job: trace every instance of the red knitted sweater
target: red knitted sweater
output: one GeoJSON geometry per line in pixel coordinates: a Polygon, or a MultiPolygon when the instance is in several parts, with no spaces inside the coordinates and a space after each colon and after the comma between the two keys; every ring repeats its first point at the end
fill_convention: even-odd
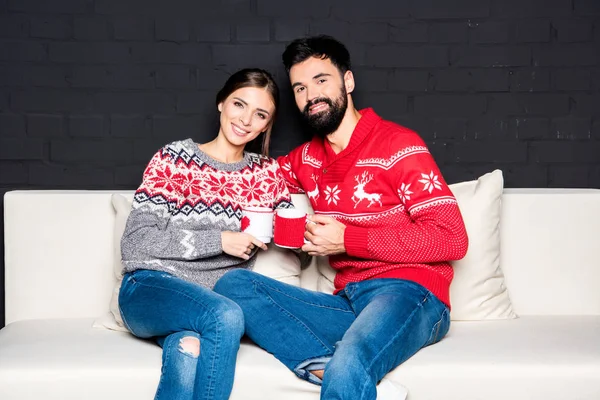
{"type": "Polygon", "coordinates": [[[291,192],[307,194],[316,213],[333,217],[346,225],[344,241],[347,253],[329,257],[330,264],[337,272],[334,282],[337,294],[347,283],[376,278],[396,278],[414,281],[427,288],[443,302],[450,307],[449,288],[454,272],[448,261],[460,259],[466,254],[468,243],[464,222],[456,201],[422,139],[413,131],[381,118],[371,109],[365,109],[353,133],[348,147],[336,155],[328,142],[317,138],[295,149],[288,155],[278,159],[291,192]]]}

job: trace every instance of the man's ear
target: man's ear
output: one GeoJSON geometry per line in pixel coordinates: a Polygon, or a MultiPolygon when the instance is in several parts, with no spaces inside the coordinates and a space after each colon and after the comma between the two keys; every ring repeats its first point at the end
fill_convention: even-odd
{"type": "Polygon", "coordinates": [[[352,71],[349,70],[345,72],[344,77],[344,83],[347,93],[352,93],[355,87],[355,83],[352,71]]]}

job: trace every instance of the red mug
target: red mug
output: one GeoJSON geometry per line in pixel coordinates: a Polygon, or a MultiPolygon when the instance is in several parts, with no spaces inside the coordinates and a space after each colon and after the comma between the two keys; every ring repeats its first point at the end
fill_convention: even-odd
{"type": "Polygon", "coordinates": [[[304,238],[305,226],[307,222],[307,214],[301,210],[295,209],[280,209],[276,211],[275,218],[273,241],[278,246],[284,248],[289,248],[294,249],[301,248],[303,244],[309,242],[304,238]]]}

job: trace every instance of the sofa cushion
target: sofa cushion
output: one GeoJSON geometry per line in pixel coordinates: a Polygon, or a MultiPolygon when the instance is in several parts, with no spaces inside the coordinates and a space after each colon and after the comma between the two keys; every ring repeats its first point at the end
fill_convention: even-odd
{"type": "MultiPolygon", "coordinates": [[[[451,313],[451,320],[478,320],[511,319],[516,317],[511,304],[500,262],[500,229],[501,203],[503,188],[503,176],[499,169],[482,176],[476,180],[448,185],[456,198],[464,220],[469,239],[469,246],[466,256],[461,260],[451,262],[455,274],[450,290],[452,308],[451,313]]],[[[326,258],[317,257],[317,266],[320,273],[317,284],[317,290],[328,293],[334,290],[333,280],[336,272],[330,267],[326,258]]]]}
{"type": "Polygon", "coordinates": [[[517,319],[493,321],[469,321],[453,322],[449,334],[439,343],[423,349],[407,362],[387,375],[390,380],[402,382],[409,390],[409,399],[480,400],[535,400],[572,399],[585,400],[600,399],[600,347],[597,342],[600,335],[600,316],[522,316],[517,319]],[[435,384],[431,384],[435,376],[435,384]]]}
{"type": "MultiPolygon", "coordinates": [[[[62,320],[34,320],[14,322],[0,331],[0,400],[38,399],[51,400],[99,400],[112,399],[145,400],[153,398],[160,378],[162,349],[152,341],[139,339],[127,332],[117,332],[110,330],[92,328],[92,319],[66,319],[62,320]]],[[[288,400],[319,399],[319,388],[298,378],[270,354],[243,339],[238,356],[235,383],[231,400],[280,400],[283,392],[288,400]]]]}
{"type": "MultiPolygon", "coordinates": [[[[103,328],[121,331],[128,331],[123,322],[119,309],[118,298],[122,280],[122,269],[120,243],[130,211],[132,207],[132,199],[128,199],[120,194],[112,194],[111,201],[115,211],[114,236],[114,264],[113,266],[115,281],[112,291],[109,308],[109,312],[101,316],[94,321],[93,326],[97,328],[103,328]]],[[[268,251],[259,250],[252,270],[291,285],[300,286],[301,263],[297,255],[291,251],[277,247],[272,242],[268,244],[268,251]]]]}
{"type": "MultiPolygon", "coordinates": [[[[597,344],[600,336],[600,316],[562,317],[525,317],[513,320],[453,322],[448,335],[439,343],[424,349],[386,376],[390,381],[407,386],[410,399],[485,400],[559,400],[576,398],[580,400],[598,400],[600,396],[600,348],[597,344]]],[[[4,400],[29,399],[86,400],[113,399],[141,400],[153,398],[160,374],[161,349],[152,342],[135,338],[129,333],[91,328],[92,319],[65,319],[61,320],[34,320],[13,322],[0,331],[0,398],[4,400]]],[[[244,339],[239,352],[232,400],[318,400],[320,388],[299,379],[271,355],[244,339]]]]}

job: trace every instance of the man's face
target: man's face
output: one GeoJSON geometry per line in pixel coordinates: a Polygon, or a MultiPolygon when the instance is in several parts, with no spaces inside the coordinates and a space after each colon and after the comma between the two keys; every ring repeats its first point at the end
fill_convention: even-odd
{"type": "Polygon", "coordinates": [[[322,59],[311,57],[303,62],[295,65],[290,69],[290,80],[297,105],[305,121],[314,134],[324,138],[336,130],[343,120],[348,104],[348,97],[346,87],[338,69],[333,65],[329,59],[322,59]]]}

